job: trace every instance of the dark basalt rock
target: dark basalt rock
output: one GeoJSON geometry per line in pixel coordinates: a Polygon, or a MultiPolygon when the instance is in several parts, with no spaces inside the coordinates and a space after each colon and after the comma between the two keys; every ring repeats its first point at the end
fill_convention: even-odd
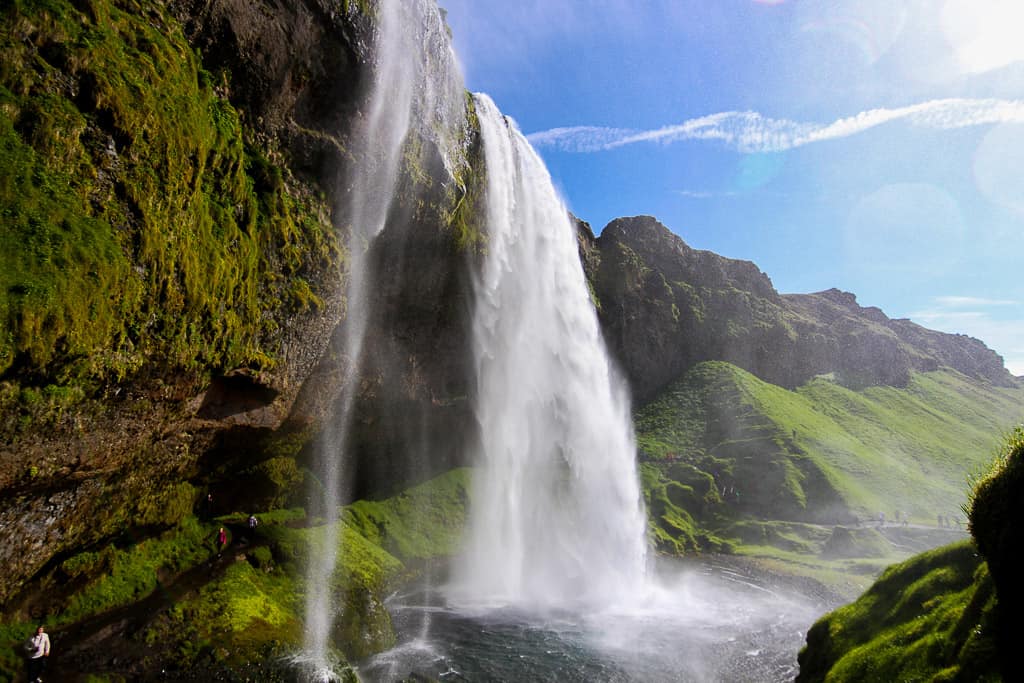
{"type": "Polygon", "coordinates": [[[852,387],[879,385],[905,386],[912,372],[948,367],[999,386],[1016,386],[1017,380],[1004,368],[1002,358],[976,339],[928,330],[909,321],[889,319],[879,308],[858,306],[854,295],[834,289],[814,294],[779,295],[768,277],[751,262],[729,259],[706,251],[694,250],[651,216],[615,219],[595,240],[589,230],[580,230],[581,254],[600,306],[600,315],[607,342],[627,375],[636,398],[642,403],[699,361],[727,360],[776,385],[793,388],[820,374],[833,373],[840,382],[852,387]]]}

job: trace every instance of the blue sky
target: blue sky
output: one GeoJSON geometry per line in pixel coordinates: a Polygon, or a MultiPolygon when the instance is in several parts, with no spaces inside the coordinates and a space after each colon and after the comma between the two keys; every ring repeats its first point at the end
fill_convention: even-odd
{"type": "Polygon", "coordinates": [[[469,89],[487,93],[526,133],[544,158],[570,209],[598,230],[616,216],[652,214],[694,247],[756,262],[781,292],[810,292],[835,287],[856,293],[859,302],[936,329],[979,337],[1003,356],[1012,372],[1024,375],[1024,76],[1024,3],[1019,0],[649,0],[442,0],[469,89]]]}

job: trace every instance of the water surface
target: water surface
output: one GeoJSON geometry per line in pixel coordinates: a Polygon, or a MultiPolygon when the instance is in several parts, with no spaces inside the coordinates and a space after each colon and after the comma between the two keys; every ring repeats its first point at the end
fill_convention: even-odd
{"type": "Polygon", "coordinates": [[[615,682],[654,681],[792,681],[798,671],[796,657],[811,623],[831,606],[791,589],[768,588],[766,578],[728,563],[705,561],[663,572],[642,604],[576,612],[563,610],[537,614],[499,605],[453,606],[447,603],[443,591],[422,588],[392,597],[390,605],[400,645],[365,662],[359,673],[367,681],[400,681],[413,676],[442,681],[516,681],[615,682]]]}

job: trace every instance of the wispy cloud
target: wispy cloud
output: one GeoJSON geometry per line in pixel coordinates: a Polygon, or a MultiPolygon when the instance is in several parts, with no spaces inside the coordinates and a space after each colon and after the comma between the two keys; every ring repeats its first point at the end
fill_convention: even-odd
{"type": "Polygon", "coordinates": [[[730,197],[737,196],[739,193],[732,191],[723,191],[719,192],[699,190],[684,190],[677,190],[676,194],[687,198],[698,199],[708,199],[724,197],[730,197]]]}
{"type": "Polygon", "coordinates": [[[757,112],[722,112],[688,120],[682,123],[651,130],[643,130],[589,126],[563,127],[533,133],[527,137],[535,147],[549,147],[570,152],[598,152],[644,142],[668,144],[689,140],[717,140],[742,153],[778,152],[817,142],[848,137],[894,121],[904,121],[917,126],[943,130],[998,123],[1024,123],[1024,101],[1018,100],[952,98],[933,100],[903,107],[872,109],[825,124],[802,122],[767,117],[757,112]]]}
{"type": "Polygon", "coordinates": [[[937,304],[944,307],[960,308],[963,307],[983,307],[1020,305],[1019,301],[1004,299],[994,299],[978,297],[964,296],[939,296],[934,299],[937,304]]]}

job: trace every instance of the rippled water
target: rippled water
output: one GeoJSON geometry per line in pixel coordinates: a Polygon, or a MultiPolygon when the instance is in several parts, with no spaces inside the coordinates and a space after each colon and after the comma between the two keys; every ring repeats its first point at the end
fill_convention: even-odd
{"type": "Polygon", "coordinates": [[[366,662],[359,672],[365,681],[399,681],[414,675],[433,681],[562,681],[570,682],[683,681],[791,681],[797,673],[796,655],[812,622],[829,607],[804,596],[767,588],[757,579],[722,564],[704,563],[659,580],[660,587],[636,608],[577,614],[566,613],[528,614],[505,608],[458,610],[446,606],[442,592],[418,590],[392,598],[390,606],[399,636],[399,646],[366,662]]]}

